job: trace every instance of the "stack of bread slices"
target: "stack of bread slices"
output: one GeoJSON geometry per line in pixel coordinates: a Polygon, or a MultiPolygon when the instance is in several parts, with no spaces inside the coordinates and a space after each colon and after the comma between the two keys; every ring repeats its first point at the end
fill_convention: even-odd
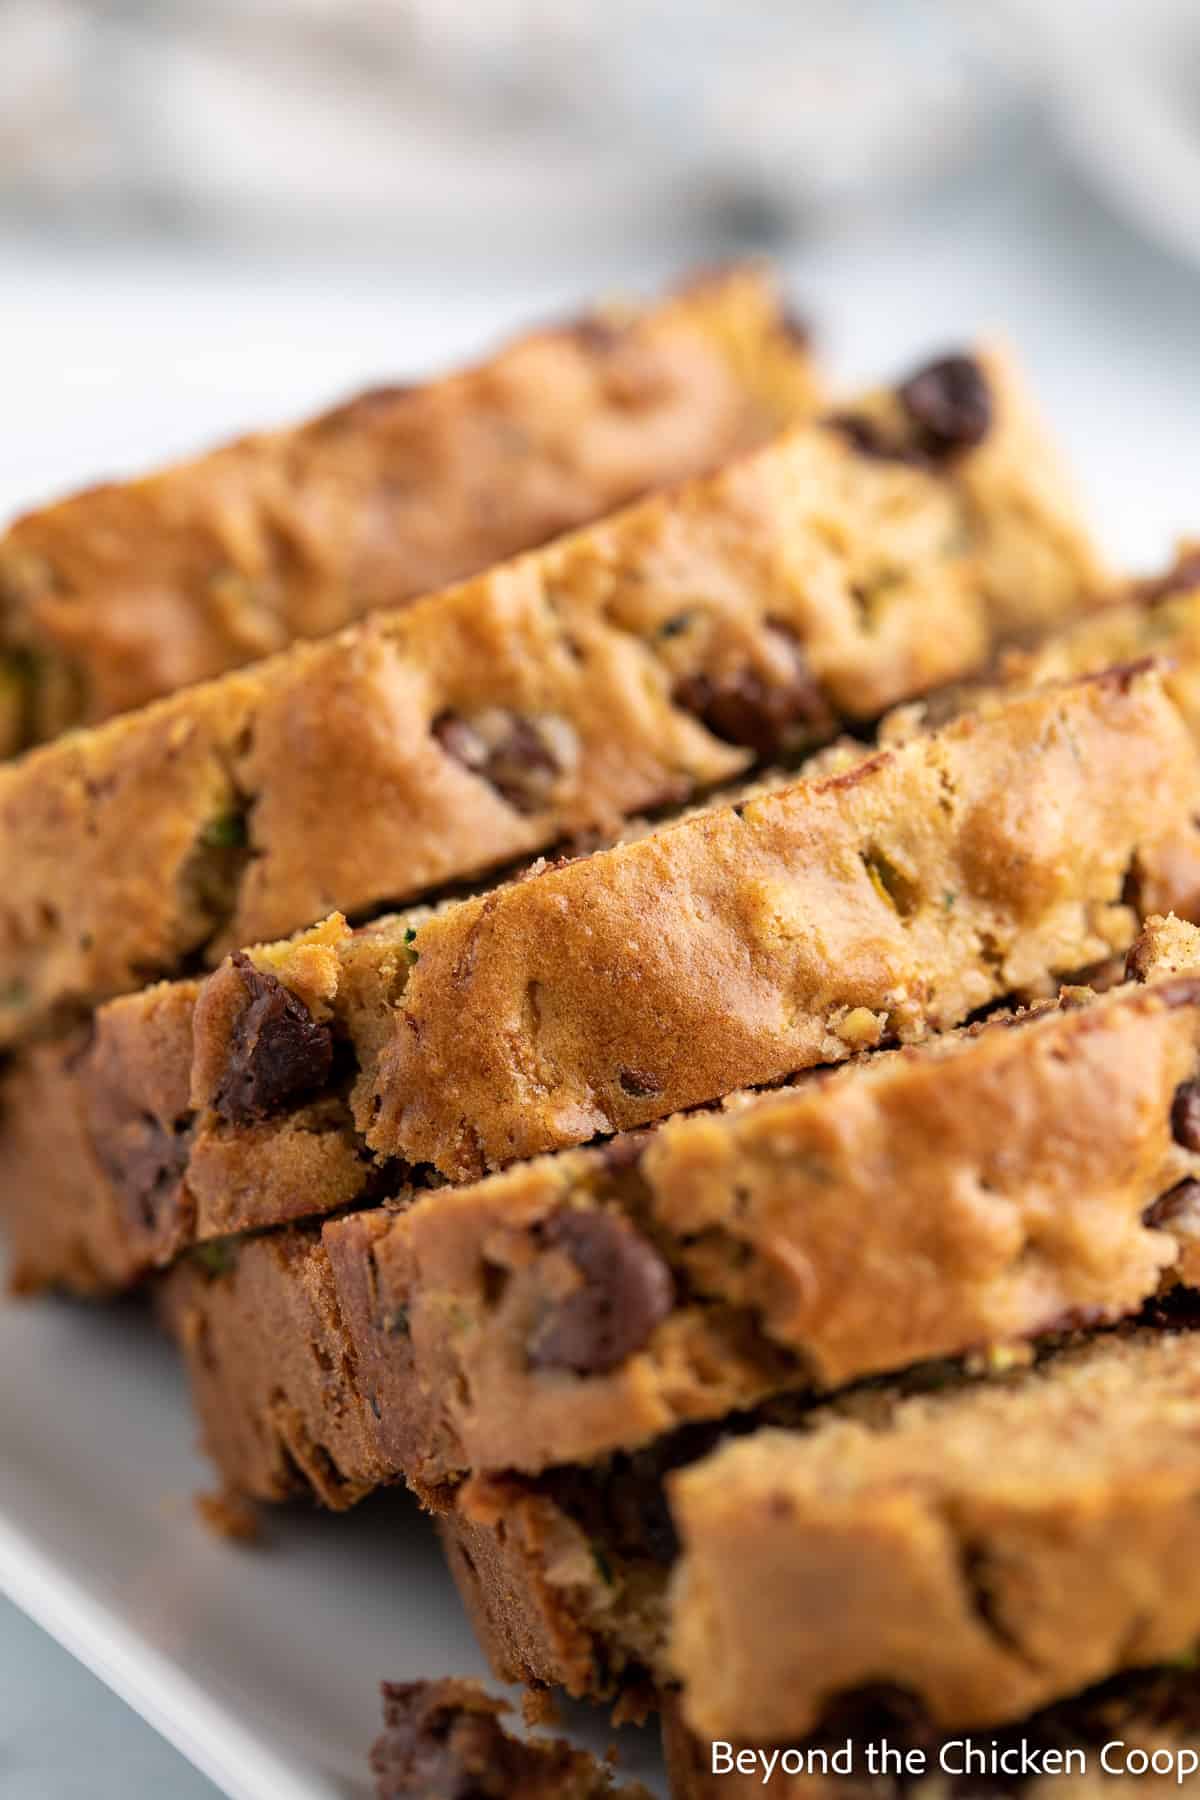
{"type": "MultiPolygon", "coordinates": [[[[1128,1743],[1200,1744],[1200,1006],[1200,629],[1200,553],[1137,583],[1107,573],[1012,359],[994,345],[953,351],[863,393],[831,395],[767,274],[737,267],[643,307],[610,307],[431,385],[374,392],[314,421],[28,515],[0,539],[0,1106],[0,1205],[18,1291],[148,1292],[186,1360],[207,1446],[231,1493],[345,1508],[384,1484],[407,1483],[426,1505],[498,1675],[664,1717],[672,1791],[687,1800],[759,1790],[761,1751],[875,1736],[926,1749],[968,1731],[1086,1745],[1118,1715],[1128,1743]]],[[[508,1748],[487,1701],[458,1684],[391,1694],[380,1792],[451,1797],[482,1755],[495,1795],[600,1793],[608,1780],[567,1753],[508,1748]]],[[[776,1775],[776,1793],[823,1794],[813,1774],[776,1775]]]]}

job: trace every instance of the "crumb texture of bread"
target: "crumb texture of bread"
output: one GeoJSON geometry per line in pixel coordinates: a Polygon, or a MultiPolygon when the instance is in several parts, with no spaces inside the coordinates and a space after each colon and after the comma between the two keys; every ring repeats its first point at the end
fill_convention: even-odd
{"type": "Polygon", "coordinates": [[[140,479],[95,487],[20,518],[0,540],[0,754],[7,755],[76,725],[94,723],[278,650],[293,639],[325,636],[374,608],[442,587],[748,449],[820,404],[820,386],[811,355],[766,272],[747,265],[720,272],[652,306],[603,309],[571,326],[530,334],[478,366],[420,386],[378,388],[295,428],[260,433],[140,479]]]}
{"type": "MultiPolygon", "coordinates": [[[[1014,626],[981,573],[984,474],[973,475],[975,460],[998,458],[1008,412],[998,399],[990,430],[978,444],[870,446],[836,419],[800,424],[756,452],[403,609],[383,608],[357,624],[37,750],[0,771],[0,857],[8,873],[0,916],[0,1045],[27,1040],[109,997],[220,959],[229,950],[307,927],[335,908],[357,917],[473,878],[591,833],[612,837],[626,818],[681,802],[765,759],[793,757],[836,736],[844,720],[873,719],[892,705],[979,669],[1014,626]]],[[[1097,572],[1071,561],[1060,584],[1063,609],[1076,611],[1092,594],[1097,572]]],[[[994,528],[1013,517],[1005,485],[994,528]]]]}
{"type": "Polygon", "coordinates": [[[359,1384],[328,1260],[311,1234],[281,1231],[256,1240],[214,1242],[182,1259],[155,1297],[160,1317],[186,1358],[204,1445],[229,1488],[251,1499],[274,1502],[310,1495],[332,1510],[343,1510],[398,1474],[382,1460],[369,1400],[359,1384]]]}
{"type": "Polygon", "coordinates": [[[224,1488],[213,1492],[202,1492],[195,1495],[195,1508],[198,1517],[213,1535],[227,1542],[255,1545],[262,1541],[262,1519],[259,1510],[245,1495],[233,1489],[224,1488]]]}
{"type": "Polygon", "coordinates": [[[472,1681],[447,1679],[383,1685],[385,1728],[370,1754],[378,1800],[651,1800],[641,1783],[617,1784],[611,1769],[592,1755],[575,1748],[561,1738],[515,1737],[501,1722],[509,1708],[472,1681]]]}

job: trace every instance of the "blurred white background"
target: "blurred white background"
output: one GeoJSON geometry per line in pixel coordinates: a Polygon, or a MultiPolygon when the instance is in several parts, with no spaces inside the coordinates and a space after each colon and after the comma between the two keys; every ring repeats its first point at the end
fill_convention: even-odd
{"type": "MultiPolygon", "coordinates": [[[[0,0],[0,517],[78,483],[135,470],[239,429],[300,415],[360,383],[416,375],[614,286],[648,289],[689,263],[763,248],[778,258],[840,376],[858,378],[989,327],[1015,339],[1078,466],[1113,555],[1149,566],[1181,531],[1200,533],[1200,11],[1191,0],[608,0],[154,0],[0,0]]],[[[15,1800],[201,1793],[205,1784],[0,1604],[0,1787],[15,1800]]]]}
{"type": "Polygon", "coordinates": [[[287,417],[367,380],[415,374],[611,286],[647,286],[690,261],[766,247],[783,262],[841,372],[857,377],[982,326],[1004,327],[1027,356],[1083,472],[1115,553],[1144,562],[1162,554],[1173,533],[1196,524],[1200,434],[1188,402],[1200,372],[1200,16],[1183,0],[813,0],[395,0],[0,0],[0,313],[6,431],[0,444],[0,515],[77,482],[132,470],[237,428],[287,417]]]}

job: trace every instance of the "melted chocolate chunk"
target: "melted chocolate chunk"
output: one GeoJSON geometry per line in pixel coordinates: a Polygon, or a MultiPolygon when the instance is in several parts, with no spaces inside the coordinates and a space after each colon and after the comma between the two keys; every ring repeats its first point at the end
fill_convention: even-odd
{"type": "Polygon", "coordinates": [[[986,378],[975,358],[959,354],[936,360],[916,372],[898,390],[899,399],[918,433],[919,447],[934,459],[979,445],[987,436],[992,420],[992,399],[986,378]]]}
{"type": "Polygon", "coordinates": [[[649,1072],[637,1069],[622,1068],[619,1075],[619,1084],[624,1093],[634,1097],[646,1097],[656,1095],[662,1091],[662,1084],[656,1076],[649,1072]]]}
{"type": "Polygon", "coordinates": [[[178,1209],[192,1141],[192,1128],[183,1121],[169,1128],[149,1113],[139,1112],[97,1133],[96,1142],[104,1164],[127,1200],[131,1217],[146,1230],[157,1234],[167,1221],[167,1215],[178,1209]]]}
{"type": "Polygon", "coordinates": [[[513,809],[522,813],[534,813],[546,805],[552,786],[562,771],[558,758],[536,725],[524,716],[495,709],[471,722],[452,710],[443,712],[433,721],[432,733],[447,755],[490,784],[513,809]]]}
{"type": "Polygon", "coordinates": [[[259,970],[243,952],[236,952],[232,958],[249,998],[234,1027],[225,1074],[213,1102],[216,1112],[231,1124],[243,1125],[262,1120],[298,1103],[322,1087],[329,1078],[333,1062],[333,1041],[330,1026],[316,1022],[305,1005],[272,974],[259,970]]]}
{"type": "Polygon", "coordinates": [[[582,1375],[607,1373],[640,1349],[673,1306],[674,1290],[670,1269],[654,1247],[624,1218],[609,1212],[564,1209],[545,1228],[546,1243],[567,1253],[583,1279],[579,1288],[553,1304],[532,1335],[528,1349],[534,1367],[568,1369],[582,1375]]]}
{"type": "Polygon", "coordinates": [[[1175,1141],[1187,1150],[1200,1151],[1200,1080],[1181,1083],[1176,1089],[1171,1108],[1171,1127],[1175,1141]]]}
{"type": "Polygon", "coordinates": [[[715,675],[700,671],[681,679],[672,693],[675,703],[700,719],[716,738],[751,749],[761,759],[832,736],[837,723],[826,697],[809,668],[802,647],[784,626],[771,626],[778,637],[788,643],[793,670],[784,681],[769,681],[755,669],[742,668],[715,675]]]}
{"type": "Polygon", "coordinates": [[[1143,1214],[1143,1224],[1154,1229],[1169,1229],[1172,1224],[1191,1218],[1200,1221],[1200,1180],[1186,1178],[1160,1196],[1146,1208],[1143,1214]]]}

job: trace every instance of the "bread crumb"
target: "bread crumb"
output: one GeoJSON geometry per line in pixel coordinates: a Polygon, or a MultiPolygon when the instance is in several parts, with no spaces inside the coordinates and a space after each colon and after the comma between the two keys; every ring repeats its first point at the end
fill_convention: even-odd
{"type": "Polygon", "coordinates": [[[521,1709],[523,1721],[528,1728],[557,1727],[562,1723],[561,1709],[551,1689],[527,1687],[523,1692],[521,1709]]]}
{"type": "Polygon", "coordinates": [[[260,1512],[248,1498],[231,1489],[224,1489],[209,1493],[198,1493],[194,1500],[195,1509],[202,1523],[214,1534],[228,1541],[254,1545],[262,1540],[260,1512]]]}

